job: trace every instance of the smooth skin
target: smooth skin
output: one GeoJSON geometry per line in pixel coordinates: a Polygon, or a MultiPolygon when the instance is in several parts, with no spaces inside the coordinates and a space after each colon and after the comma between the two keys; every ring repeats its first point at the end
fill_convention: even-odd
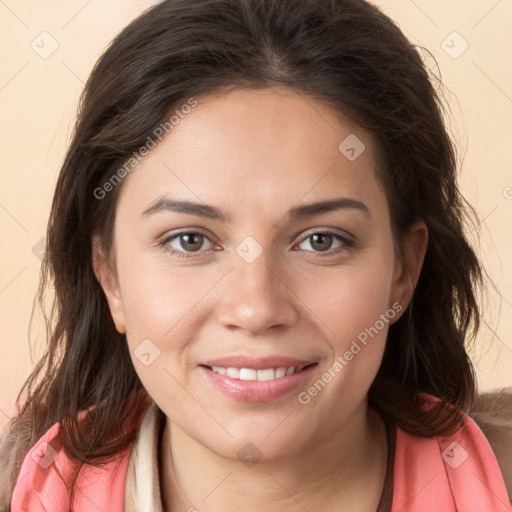
{"type": "Polygon", "coordinates": [[[387,448],[384,425],[379,415],[367,404],[367,393],[381,363],[389,325],[397,320],[409,303],[422,266],[428,238],[427,226],[420,222],[413,225],[401,260],[393,242],[389,208],[384,189],[376,171],[375,139],[321,101],[284,87],[256,90],[233,89],[198,98],[198,105],[144,158],[122,186],[116,212],[113,251],[108,259],[95,236],[93,247],[95,272],[104,289],[116,328],[126,333],[133,364],[146,390],[167,416],[159,462],[163,501],[167,512],[244,510],[249,511],[340,511],[376,511],[384,482],[387,448]],[[254,356],[281,355],[318,362],[304,386],[276,400],[262,403],[241,402],[226,396],[206,380],[199,365],[205,360],[235,354],[254,356]],[[298,393],[309,389],[350,346],[359,333],[370,327],[397,302],[403,308],[307,405],[298,401],[298,393]],[[221,220],[162,208],[144,215],[162,197],[214,206],[226,216],[221,220]],[[348,198],[363,203],[366,208],[349,206],[292,220],[286,214],[293,207],[337,198],[348,198]],[[342,140],[354,133],[367,148],[352,162],[338,148],[342,140]],[[236,250],[248,236],[255,240],[263,252],[250,264],[236,250]],[[237,452],[249,442],[256,447],[262,459],[250,467],[237,458],[237,452]],[[158,357],[147,367],[133,351],[148,338],[158,357]],[[175,236],[197,231],[196,237],[175,236]]]}

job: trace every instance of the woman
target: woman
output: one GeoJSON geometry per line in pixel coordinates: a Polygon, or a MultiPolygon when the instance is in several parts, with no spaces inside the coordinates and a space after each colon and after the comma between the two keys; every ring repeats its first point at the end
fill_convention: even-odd
{"type": "Polygon", "coordinates": [[[480,314],[474,289],[482,282],[482,268],[464,233],[465,205],[457,187],[455,151],[443,125],[441,104],[418,53],[388,17],[362,0],[215,0],[211,1],[169,0],[155,6],[124,29],[99,60],[85,88],[74,135],[54,195],[40,298],[51,280],[55,286],[56,308],[46,355],[25,384],[29,396],[10,428],[18,440],[13,448],[11,510],[225,510],[339,510],[366,511],[509,510],[504,479],[489,443],[469,415],[475,402],[475,378],[464,344],[478,331],[480,314]]]}

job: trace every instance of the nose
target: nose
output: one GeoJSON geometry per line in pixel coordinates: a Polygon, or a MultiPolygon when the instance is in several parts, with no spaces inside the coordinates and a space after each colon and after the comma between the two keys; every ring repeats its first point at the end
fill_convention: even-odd
{"type": "Polygon", "coordinates": [[[298,300],[294,293],[289,275],[275,260],[269,250],[264,250],[257,259],[249,263],[237,254],[234,255],[233,267],[224,280],[220,291],[221,297],[217,309],[217,319],[224,326],[232,329],[237,328],[253,335],[259,334],[271,329],[290,327],[298,321],[299,315],[298,300]]]}

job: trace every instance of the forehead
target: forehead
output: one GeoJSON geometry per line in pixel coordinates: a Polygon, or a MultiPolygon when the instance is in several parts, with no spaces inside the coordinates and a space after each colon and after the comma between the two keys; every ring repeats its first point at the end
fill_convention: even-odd
{"type": "Polygon", "coordinates": [[[383,192],[377,180],[374,137],[347,119],[328,103],[285,88],[275,88],[260,90],[237,90],[196,98],[198,104],[181,117],[169,133],[137,166],[128,179],[121,196],[129,196],[131,204],[142,206],[164,194],[172,194],[184,199],[199,200],[235,208],[243,207],[256,213],[262,206],[271,207],[282,204],[345,195],[361,199],[383,192]]]}

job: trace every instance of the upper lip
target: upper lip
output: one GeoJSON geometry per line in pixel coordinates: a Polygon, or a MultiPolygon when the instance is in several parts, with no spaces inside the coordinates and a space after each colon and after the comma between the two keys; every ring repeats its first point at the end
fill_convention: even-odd
{"type": "Polygon", "coordinates": [[[303,360],[299,360],[294,358],[282,356],[248,357],[250,356],[235,355],[212,359],[200,363],[204,366],[217,367],[249,368],[258,370],[274,368],[273,369],[284,367],[285,368],[293,367],[300,368],[313,364],[313,361],[303,360]]]}

